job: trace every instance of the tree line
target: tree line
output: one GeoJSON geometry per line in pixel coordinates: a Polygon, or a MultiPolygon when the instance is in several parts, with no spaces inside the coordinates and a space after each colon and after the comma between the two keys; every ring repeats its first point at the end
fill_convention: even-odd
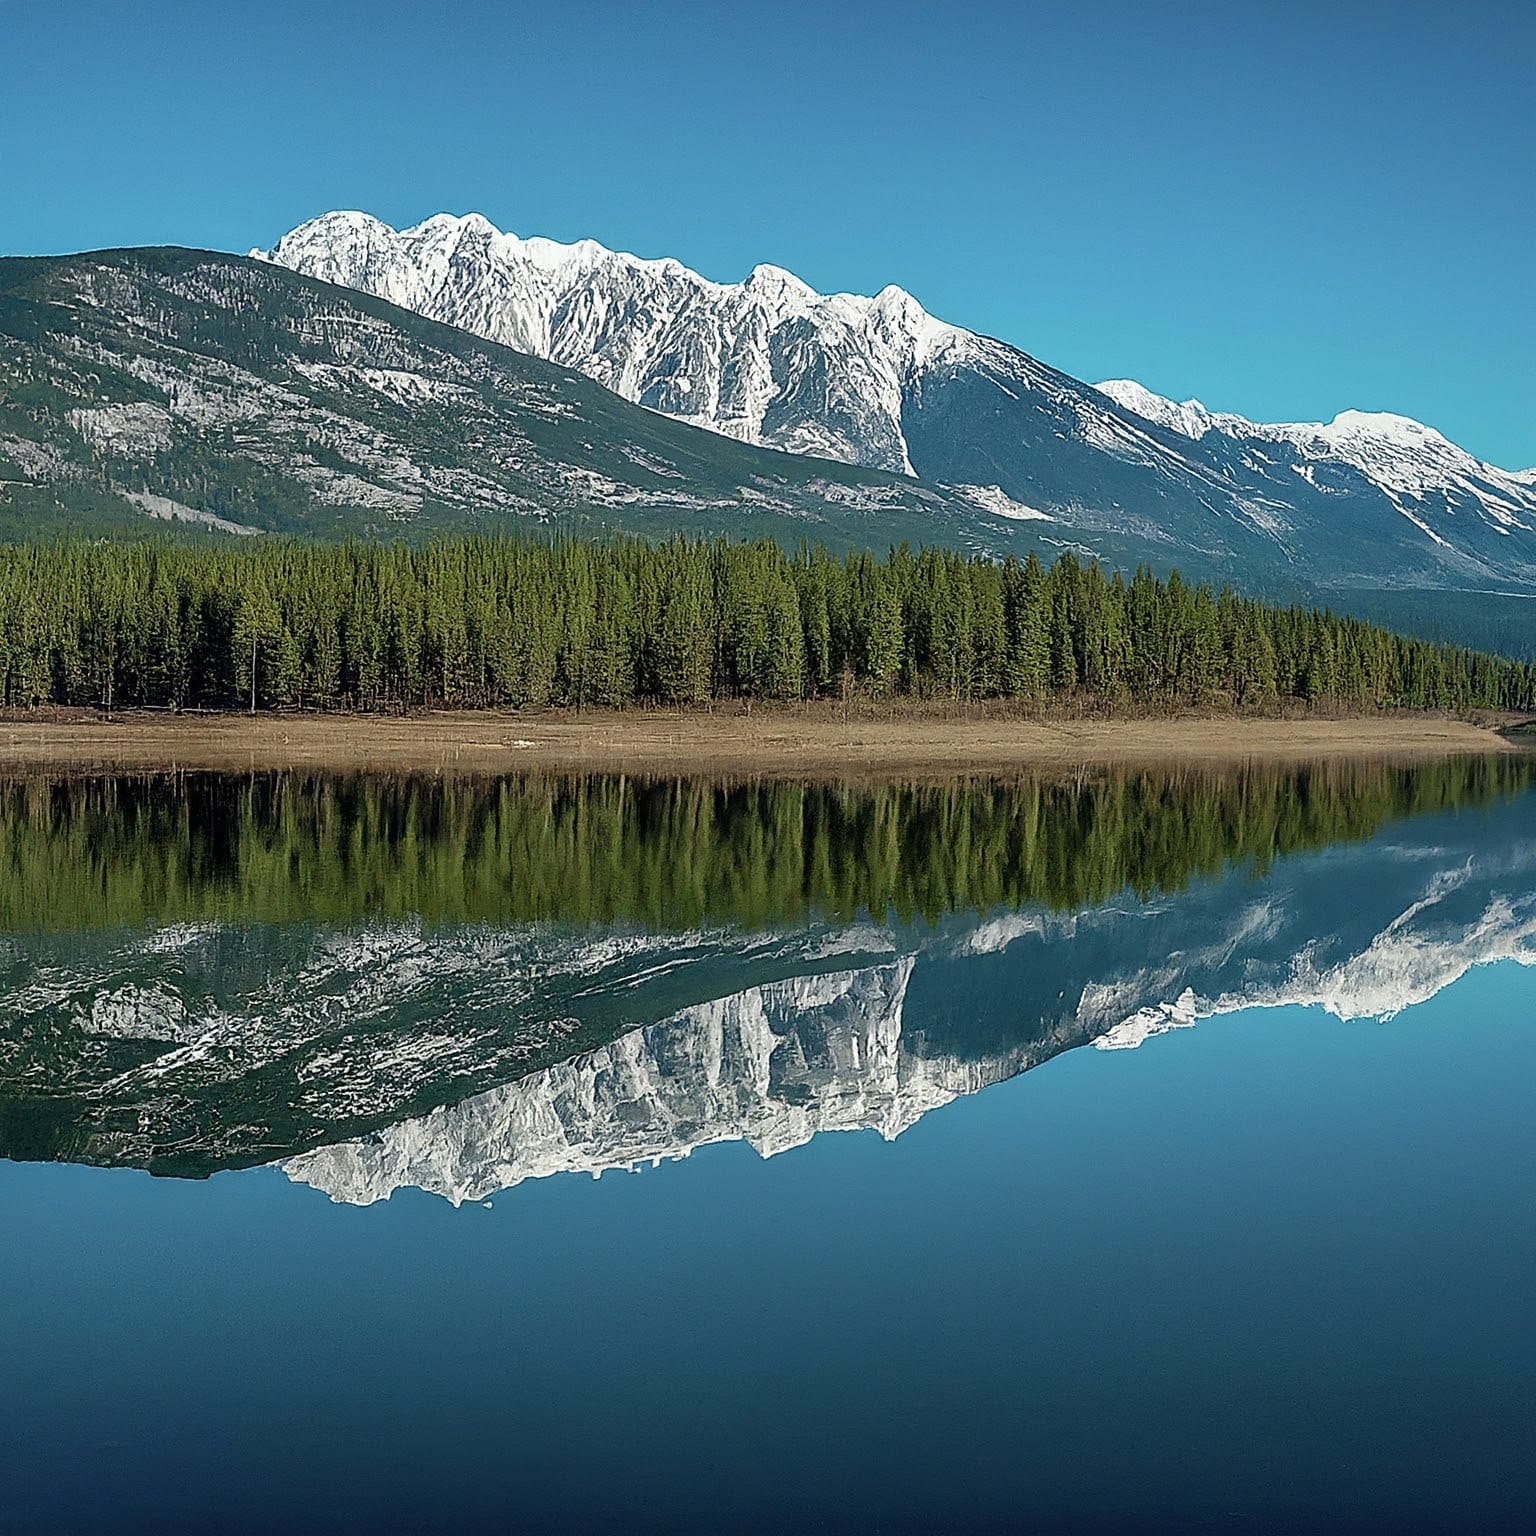
{"type": "Polygon", "coordinates": [[[1047,566],[1034,557],[998,561],[935,548],[835,555],[820,547],[788,552],[771,542],[594,540],[465,536],[421,546],[264,541],[251,545],[70,542],[0,547],[0,704],[365,710],[441,707],[700,705],[716,700],[867,696],[1046,702],[1123,701],[1154,709],[1217,704],[1262,711],[1288,699],[1360,709],[1536,708],[1536,665],[1415,639],[1320,610],[1270,605],[1142,569],[1128,579],[1066,554],[1047,566]]]}
{"type": "Polygon", "coordinates": [[[911,920],[1038,905],[1073,910],[1133,891],[1144,899],[1239,863],[1263,870],[1277,856],[1371,836],[1387,821],[1518,794],[1536,780],[1536,758],[1493,754],[1414,766],[1345,762],[1294,768],[1109,772],[1096,776],[874,785],[536,775],[480,780],[378,775],[200,774],[0,779],[0,931],[82,931],[191,922],[356,922],[418,918],[429,924],[551,921],[581,927],[619,923],[669,931],[716,923],[749,929],[869,914],[911,920]]]}

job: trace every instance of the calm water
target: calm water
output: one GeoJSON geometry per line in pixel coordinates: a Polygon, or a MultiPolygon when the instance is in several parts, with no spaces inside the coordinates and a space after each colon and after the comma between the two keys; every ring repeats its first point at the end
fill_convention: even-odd
{"type": "Polygon", "coordinates": [[[0,786],[0,1530],[1517,1530],[1535,1525],[1536,1173],[1536,774],[1524,759],[1430,767],[1147,774],[868,790],[551,779],[468,782],[274,777],[27,781],[0,786]]]}

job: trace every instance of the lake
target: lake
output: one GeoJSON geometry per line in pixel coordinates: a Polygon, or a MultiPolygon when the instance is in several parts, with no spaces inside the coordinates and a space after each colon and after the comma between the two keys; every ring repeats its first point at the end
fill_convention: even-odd
{"type": "Polygon", "coordinates": [[[173,774],[0,780],[0,1531],[419,1530],[619,1531],[1487,1531],[1536,1527],[1536,1208],[1536,759],[1511,755],[1426,764],[1142,770],[880,785],[540,776],[497,778],[173,774]]]}

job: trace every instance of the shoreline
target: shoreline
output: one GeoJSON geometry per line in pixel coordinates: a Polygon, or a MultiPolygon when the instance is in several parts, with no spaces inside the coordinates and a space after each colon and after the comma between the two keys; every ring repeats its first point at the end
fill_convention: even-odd
{"type": "Polygon", "coordinates": [[[679,711],[434,712],[397,716],[196,714],[53,712],[46,718],[0,718],[0,771],[362,771],[491,774],[533,770],[838,778],[914,776],[1162,764],[1213,766],[1351,758],[1427,761],[1458,755],[1520,752],[1526,748],[1490,726],[1442,716],[1405,715],[1329,718],[1238,717],[1218,714],[1169,717],[1057,718],[1015,717],[979,706],[909,707],[879,714],[867,704],[845,717],[837,706],[679,711]]]}

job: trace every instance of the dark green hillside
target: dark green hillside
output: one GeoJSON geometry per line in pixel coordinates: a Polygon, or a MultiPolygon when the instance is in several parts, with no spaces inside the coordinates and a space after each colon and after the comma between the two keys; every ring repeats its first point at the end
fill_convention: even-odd
{"type": "Polygon", "coordinates": [[[1390,629],[1434,641],[1464,645],[1536,662],[1536,594],[1505,590],[1466,592],[1417,588],[1393,590],[1346,590],[1331,594],[1330,601],[1337,611],[1351,612],[1390,629]]]}

